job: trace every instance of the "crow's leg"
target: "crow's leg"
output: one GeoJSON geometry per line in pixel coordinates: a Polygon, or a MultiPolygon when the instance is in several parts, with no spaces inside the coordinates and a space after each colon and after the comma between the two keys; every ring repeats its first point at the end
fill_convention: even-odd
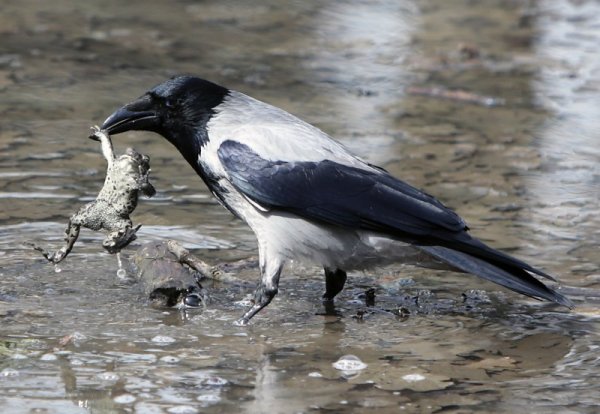
{"type": "Polygon", "coordinates": [[[284,264],[282,260],[268,255],[264,249],[259,248],[261,280],[255,292],[254,304],[240,319],[236,321],[236,325],[247,325],[251,318],[270,303],[277,293],[280,275],[284,264]]]}
{"type": "Polygon", "coordinates": [[[334,297],[342,290],[345,284],[347,277],[346,271],[339,269],[332,270],[328,268],[324,268],[326,281],[326,290],[323,296],[323,300],[328,302],[333,301],[334,297]]]}

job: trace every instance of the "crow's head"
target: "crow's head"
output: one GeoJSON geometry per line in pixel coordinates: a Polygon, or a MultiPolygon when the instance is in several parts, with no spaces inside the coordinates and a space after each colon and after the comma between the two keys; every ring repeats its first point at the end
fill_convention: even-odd
{"type": "Polygon", "coordinates": [[[190,134],[196,134],[198,130],[204,129],[215,107],[219,105],[228,94],[230,90],[200,78],[188,76],[179,76],[170,79],[158,85],[134,101],[120,108],[107,118],[102,127],[110,134],[117,134],[131,130],[142,130],[155,132],[162,135],[177,146],[180,140],[190,138],[190,134]]]}

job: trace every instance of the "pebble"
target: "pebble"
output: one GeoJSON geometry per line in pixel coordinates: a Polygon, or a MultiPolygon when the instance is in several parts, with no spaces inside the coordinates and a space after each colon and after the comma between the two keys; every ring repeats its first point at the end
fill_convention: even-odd
{"type": "Polygon", "coordinates": [[[54,354],[50,353],[48,354],[43,354],[40,358],[40,360],[45,361],[53,361],[57,360],[57,356],[54,354]]]}

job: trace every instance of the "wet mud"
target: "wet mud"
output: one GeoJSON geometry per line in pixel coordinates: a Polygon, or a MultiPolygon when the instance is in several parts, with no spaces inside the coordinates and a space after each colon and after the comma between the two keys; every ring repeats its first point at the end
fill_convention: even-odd
{"type": "MultiPolygon", "coordinates": [[[[169,413],[224,412],[348,412],[469,413],[473,412],[594,413],[598,405],[600,326],[600,186],[600,64],[596,56],[600,33],[600,7],[596,1],[403,1],[275,2],[94,2],[5,0],[0,15],[0,373],[0,411],[8,413],[52,412],[169,413]],[[206,307],[180,310],[153,307],[139,284],[118,277],[116,259],[101,250],[102,235],[84,229],[70,257],[53,269],[26,242],[60,249],[64,224],[76,207],[96,199],[107,167],[86,132],[127,100],[175,73],[194,73],[280,106],[327,131],[360,156],[436,196],[463,216],[477,237],[554,275],[577,307],[572,311],[524,298],[471,276],[397,266],[349,274],[348,285],[333,306],[320,303],[324,287],[322,270],[295,264],[284,271],[279,296],[246,328],[232,325],[249,301],[257,275],[255,267],[232,267],[241,283],[201,282],[212,298],[206,307]]],[[[142,199],[131,219],[144,225],[122,255],[129,259],[143,243],[175,239],[208,264],[234,262],[257,254],[251,231],[218,205],[188,165],[165,140],[151,134],[133,132],[113,137],[116,154],[131,146],[152,158],[152,181],[158,192],[151,200],[142,199]]]]}

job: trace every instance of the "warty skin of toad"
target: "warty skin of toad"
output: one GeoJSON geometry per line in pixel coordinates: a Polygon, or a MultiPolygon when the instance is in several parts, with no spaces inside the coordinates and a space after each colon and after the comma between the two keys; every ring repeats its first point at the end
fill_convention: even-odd
{"type": "Polygon", "coordinates": [[[90,138],[100,142],[102,153],[108,164],[104,184],[96,199],[80,208],[76,213],[71,216],[65,233],[65,245],[55,253],[49,253],[45,249],[35,246],[33,247],[42,253],[46,259],[55,265],[65,259],[72,249],[79,235],[80,228],[84,227],[96,231],[105,231],[109,232],[102,245],[110,253],[117,253],[137,238],[136,233],[141,225],[134,226],[129,216],[137,206],[140,193],[151,198],[156,192],[149,180],[150,164],[148,156],[140,153],[129,147],[123,155],[116,156],[109,136],[97,127],[93,127],[90,138]]]}

